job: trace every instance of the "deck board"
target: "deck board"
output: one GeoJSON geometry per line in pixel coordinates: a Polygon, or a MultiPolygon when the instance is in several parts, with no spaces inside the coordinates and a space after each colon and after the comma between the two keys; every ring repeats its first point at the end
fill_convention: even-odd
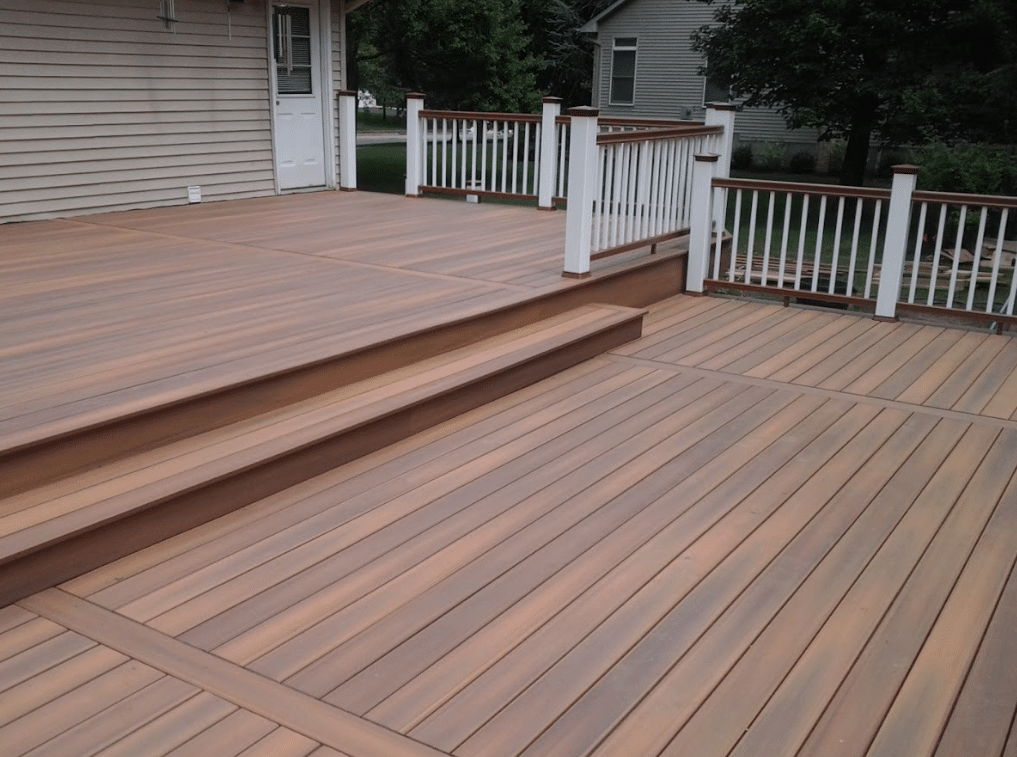
{"type": "MultiPolygon", "coordinates": [[[[0,610],[0,752],[13,755],[369,757],[394,754],[470,757],[659,755],[985,755],[1016,757],[1013,627],[1017,610],[1017,347],[1014,338],[719,297],[677,297],[651,308],[642,339],[285,491],[0,610]]],[[[6,329],[0,349],[15,365],[15,388],[0,398],[12,433],[36,413],[59,414],[94,391],[131,394],[173,365],[192,378],[232,361],[274,359],[259,347],[309,351],[314,341],[379,337],[421,318],[439,318],[516,296],[521,288],[562,288],[555,240],[564,214],[531,214],[533,228],[520,228],[518,209],[393,198],[378,203],[362,194],[289,197],[110,215],[15,229],[0,245],[24,334],[6,329]],[[147,344],[130,323],[146,305],[161,324],[147,344]],[[452,207],[468,216],[476,237],[446,231],[452,207]],[[120,303],[95,296],[104,275],[125,291],[120,303]],[[350,243],[321,218],[342,205],[352,210],[341,221],[350,243]],[[130,261],[138,239],[151,240],[152,255],[130,261]],[[72,313],[84,322],[78,342],[64,326],[72,313]],[[67,245],[80,237],[85,259],[67,245]],[[208,318],[206,334],[186,335],[208,318]],[[357,291],[332,291],[343,280],[357,291]]]]}

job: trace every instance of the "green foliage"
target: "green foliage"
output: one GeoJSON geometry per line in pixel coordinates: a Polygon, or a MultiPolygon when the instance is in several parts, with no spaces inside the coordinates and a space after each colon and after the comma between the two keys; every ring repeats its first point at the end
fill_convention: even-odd
{"type": "MultiPolygon", "coordinates": [[[[378,58],[391,83],[404,89],[424,92],[428,107],[495,112],[534,112],[540,104],[535,75],[540,63],[528,50],[530,40],[521,17],[521,0],[377,0],[358,12],[362,40],[375,50],[363,58],[378,58]]],[[[370,49],[361,45],[362,52],[370,49]]]]}
{"type": "Polygon", "coordinates": [[[359,80],[357,84],[358,90],[367,90],[374,96],[378,105],[384,109],[393,108],[401,110],[405,107],[405,90],[393,78],[392,74],[373,45],[364,43],[364,56],[359,65],[359,80]]]}
{"type": "Polygon", "coordinates": [[[845,155],[846,143],[842,140],[832,140],[827,142],[821,143],[821,148],[825,153],[827,165],[827,173],[834,175],[839,175],[843,168],[845,155]]]}
{"type": "Polygon", "coordinates": [[[753,150],[751,145],[742,145],[732,150],[732,158],[731,165],[734,170],[749,170],[753,165],[753,150]]]}
{"type": "Polygon", "coordinates": [[[810,174],[815,172],[816,168],[816,158],[811,153],[802,151],[795,154],[791,157],[789,164],[790,169],[793,173],[800,174],[810,174]]]}
{"type": "Polygon", "coordinates": [[[709,60],[709,77],[729,83],[734,95],[745,98],[745,105],[776,107],[791,127],[820,127],[825,138],[846,138],[844,183],[861,183],[870,140],[875,135],[888,144],[918,143],[963,137],[1009,139],[1014,135],[1013,113],[1017,112],[1017,4],[1007,0],[734,0],[715,11],[716,25],[702,28],[694,36],[694,47],[709,60]]]}
{"type": "Polygon", "coordinates": [[[759,149],[756,162],[758,167],[762,170],[772,172],[780,171],[783,167],[785,152],[785,145],[781,142],[767,142],[759,149]]]}
{"type": "Polygon", "coordinates": [[[951,147],[939,143],[920,148],[914,157],[921,169],[918,175],[918,187],[924,190],[996,195],[1017,196],[1017,156],[1003,147],[978,145],[951,147]]]}
{"type": "Polygon", "coordinates": [[[882,179],[892,178],[893,172],[893,166],[913,162],[913,157],[910,150],[904,149],[892,149],[883,152],[879,157],[878,163],[876,169],[876,175],[882,179]]]}
{"type": "Polygon", "coordinates": [[[562,98],[566,107],[591,104],[591,96],[593,61],[593,40],[579,31],[580,27],[610,5],[614,0],[522,0],[522,17],[532,40],[529,52],[542,63],[537,75],[537,87],[541,93],[562,98]]]}

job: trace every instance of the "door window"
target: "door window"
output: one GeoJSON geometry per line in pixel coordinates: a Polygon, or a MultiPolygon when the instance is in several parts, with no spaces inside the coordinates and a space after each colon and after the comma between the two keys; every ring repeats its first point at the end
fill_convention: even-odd
{"type": "Polygon", "coordinates": [[[274,11],[274,53],[276,69],[277,93],[281,95],[292,94],[312,94],[311,37],[310,9],[298,7],[276,7],[274,11]]]}

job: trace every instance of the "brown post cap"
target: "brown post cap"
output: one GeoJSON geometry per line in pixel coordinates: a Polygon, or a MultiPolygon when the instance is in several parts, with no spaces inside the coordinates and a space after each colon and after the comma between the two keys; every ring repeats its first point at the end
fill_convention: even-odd
{"type": "Polygon", "coordinates": [[[913,175],[919,173],[920,167],[912,164],[901,164],[892,166],[892,173],[897,174],[913,175]]]}
{"type": "Polygon", "coordinates": [[[546,103],[550,104],[559,103],[563,102],[563,98],[552,96],[546,96],[542,98],[542,103],[546,103]]]}
{"type": "Polygon", "coordinates": [[[600,112],[599,108],[587,106],[580,106],[578,107],[570,108],[568,111],[568,115],[575,117],[598,117],[600,112]]]}
{"type": "Polygon", "coordinates": [[[337,90],[336,94],[339,96],[357,96],[358,92],[351,90],[337,90]]]}
{"type": "Polygon", "coordinates": [[[694,157],[695,161],[700,162],[717,162],[720,156],[717,154],[696,154],[694,157]]]}
{"type": "Polygon", "coordinates": [[[425,95],[422,93],[410,92],[406,94],[406,99],[424,99],[425,95]]]}
{"type": "Polygon", "coordinates": [[[722,111],[737,111],[737,105],[733,103],[718,103],[712,102],[706,104],[706,107],[722,111]]]}

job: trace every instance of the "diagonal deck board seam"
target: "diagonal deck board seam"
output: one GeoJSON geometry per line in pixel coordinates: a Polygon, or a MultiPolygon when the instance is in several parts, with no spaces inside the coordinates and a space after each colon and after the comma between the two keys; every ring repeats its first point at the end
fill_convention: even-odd
{"type": "Polygon", "coordinates": [[[1017,430],[1017,420],[1007,419],[915,404],[865,395],[854,394],[841,391],[784,382],[770,379],[753,377],[697,367],[671,364],[645,358],[641,358],[609,352],[603,358],[630,365],[665,370],[676,373],[688,373],[704,377],[710,377],[748,385],[766,387],[815,395],[861,404],[868,404],[890,409],[922,414],[979,425],[1008,429],[1017,430]]]}
{"type": "Polygon", "coordinates": [[[353,757],[448,757],[445,753],[250,671],[57,588],[52,588],[20,601],[20,606],[97,642],[296,732],[353,757]]]}
{"type": "MultiPolygon", "coordinates": [[[[426,271],[395,265],[388,265],[373,263],[333,256],[330,251],[312,252],[284,248],[277,246],[247,242],[235,242],[215,239],[215,243],[234,248],[238,253],[251,249],[283,255],[295,255],[311,259],[326,261],[333,264],[371,270],[397,271],[419,278],[466,282],[473,284],[511,290],[528,291],[536,288],[532,286],[484,280],[472,277],[426,271]]],[[[126,232],[138,232],[135,228],[109,223],[102,223],[72,219],[72,222],[87,226],[105,229],[114,229],[126,232]]],[[[193,243],[196,237],[182,234],[175,234],[164,231],[147,230],[143,233],[166,239],[193,243]]]]}

